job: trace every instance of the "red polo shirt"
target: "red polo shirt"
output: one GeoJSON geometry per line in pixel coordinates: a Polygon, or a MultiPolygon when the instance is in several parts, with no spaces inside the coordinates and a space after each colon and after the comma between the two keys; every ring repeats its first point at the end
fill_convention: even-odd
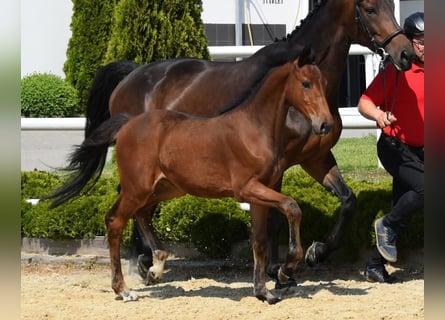
{"type": "Polygon", "coordinates": [[[418,147],[424,145],[424,68],[413,63],[412,68],[405,72],[399,72],[397,88],[395,88],[397,71],[392,65],[388,65],[385,72],[380,72],[365,91],[360,98],[370,100],[384,111],[391,111],[397,119],[392,125],[384,128],[383,131],[386,135],[398,138],[403,142],[409,145],[418,147]],[[386,78],[386,84],[384,84],[383,77],[384,73],[386,78]],[[396,90],[396,95],[394,103],[393,94],[396,90]],[[385,103],[385,93],[386,97],[387,106],[385,103]]]}

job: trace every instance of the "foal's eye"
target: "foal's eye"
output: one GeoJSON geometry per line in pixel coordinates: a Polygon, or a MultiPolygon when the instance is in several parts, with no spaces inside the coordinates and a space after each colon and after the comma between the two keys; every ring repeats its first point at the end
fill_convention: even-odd
{"type": "Polygon", "coordinates": [[[303,88],[308,89],[311,87],[310,82],[306,81],[303,81],[302,84],[303,88]]]}
{"type": "Polygon", "coordinates": [[[371,7],[370,8],[366,8],[365,10],[368,15],[375,15],[377,12],[375,8],[371,7]]]}

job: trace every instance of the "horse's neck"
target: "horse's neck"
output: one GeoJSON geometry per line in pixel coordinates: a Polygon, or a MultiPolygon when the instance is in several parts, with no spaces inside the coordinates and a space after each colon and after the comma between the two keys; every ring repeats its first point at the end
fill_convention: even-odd
{"type": "Polygon", "coordinates": [[[349,50],[351,45],[351,38],[348,34],[350,26],[346,25],[347,21],[346,16],[354,17],[356,13],[349,11],[355,9],[352,4],[345,9],[344,0],[328,0],[321,7],[303,22],[300,28],[291,35],[289,41],[302,45],[311,45],[316,55],[316,59],[317,63],[328,83],[326,91],[326,95],[330,105],[337,104],[338,91],[342,76],[345,68],[349,50]]]}
{"type": "Polygon", "coordinates": [[[243,95],[245,97],[250,94],[251,88],[261,83],[266,76],[273,68],[281,66],[287,62],[295,60],[297,53],[297,45],[290,44],[288,41],[277,41],[262,48],[254,54],[246,59],[233,65],[239,75],[236,82],[239,86],[240,82],[246,89],[243,95]]]}

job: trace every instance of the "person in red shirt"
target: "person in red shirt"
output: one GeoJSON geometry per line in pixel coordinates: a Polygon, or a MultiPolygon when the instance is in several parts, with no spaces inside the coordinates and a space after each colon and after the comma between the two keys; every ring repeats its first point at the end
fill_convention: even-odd
{"type": "Polygon", "coordinates": [[[365,118],[376,121],[377,126],[383,130],[377,143],[377,150],[379,159],[385,169],[393,177],[392,190],[392,207],[390,212],[375,221],[376,248],[367,261],[364,272],[365,277],[368,281],[384,283],[392,283],[396,281],[395,277],[388,274],[384,264],[397,261],[397,252],[396,241],[401,231],[407,226],[413,213],[424,208],[424,12],[416,12],[405,19],[404,26],[405,34],[412,42],[417,57],[413,63],[411,69],[405,72],[399,72],[390,64],[386,64],[359,99],[358,110],[365,118]]]}

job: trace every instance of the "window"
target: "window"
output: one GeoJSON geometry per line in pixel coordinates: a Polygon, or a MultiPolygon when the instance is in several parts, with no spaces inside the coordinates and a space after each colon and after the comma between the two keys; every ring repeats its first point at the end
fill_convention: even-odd
{"type": "MultiPolygon", "coordinates": [[[[275,41],[275,39],[280,39],[286,36],[286,25],[282,24],[270,24],[266,25],[260,24],[250,24],[252,25],[242,24],[242,45],[251,45],[251,38],[254,45],[266,45],[275,41]]],[[[226,46],[235,45],[235,24],[204,24],[204,28],[208,43],[209,46],[226,46]]]]}

